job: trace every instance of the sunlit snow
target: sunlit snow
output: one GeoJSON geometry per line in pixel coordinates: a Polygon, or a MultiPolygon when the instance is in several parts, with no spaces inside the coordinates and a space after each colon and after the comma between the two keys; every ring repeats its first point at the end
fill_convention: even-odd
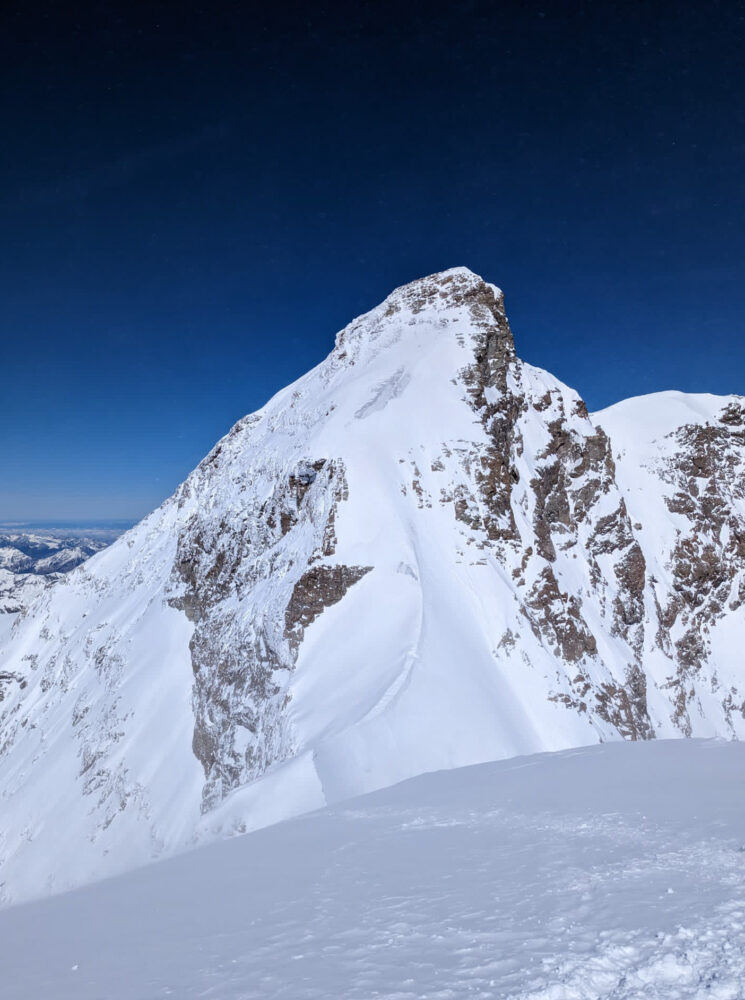
{"type": "Polygon", "coordinates": [[[159,1000],[164,997],[222,1000],[371,1000],[460,1000],[464,998],[546,1000],[742,1000],[745,975],[745,745],[715,740],[617,744],[517,759],[420,777],[386,790],[39,903],[13,907],[0,914],[1,995],[16,1000],[159,1000]]]}

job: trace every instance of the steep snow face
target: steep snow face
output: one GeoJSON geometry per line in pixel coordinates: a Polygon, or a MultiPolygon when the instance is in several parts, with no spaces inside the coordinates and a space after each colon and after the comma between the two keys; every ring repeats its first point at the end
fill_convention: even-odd
{"type": "Polygon", "coordinates": [[[328,359],[233,428],[167,503],[125,536],[43,594],[0,645],[0,791],[4,821],[0,841],[0,878],[5,899],[24,898],[86,881],[187,847],[200,838],[246,830],[426,771],[603,740],[697,733],[740,734],[743,718],[724,697],[709,697],[698,714],[681,715],[670,646],[678,642],[677,627],[656,596],[655,522],[638,528],[605,431],[591,421],[580,397],[553,377],[517,360],[500,291],[465,269],[454,269],[405,286],[341,332],[328,359]]]}

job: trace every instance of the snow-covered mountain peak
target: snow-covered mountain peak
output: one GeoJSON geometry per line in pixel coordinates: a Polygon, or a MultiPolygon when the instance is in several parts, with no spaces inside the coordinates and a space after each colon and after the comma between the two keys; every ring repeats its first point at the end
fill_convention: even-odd
{"type": "Polygon", "coordinates": [[[76,884],[183,848],[201,838],[244,830],[431,770],[623,737],[745,735],[745,689],[738,651],[745,640],[745,423],[738,399],[677,398],[629,402],[592,418],[577,392],[517,358],[500,290],[459,267],[407,284],[344,329],[326,360],[234,426],[168,501],[125,536],[45,593],[0,646],[0,794],[5,826],[0,835],[0,897],[17,898],[76,884]]]}
{"type": "Polygon", "coordinates": [[[498,347],[504,354],[514,358],[514,343],[504,316],[504,301],[502,291],[465,267],[457,267],[423,277],[396,289],[378,306],[354,320],[337,335],[335,350],[329,360],[346,360],[355,364],[364,363],[374,351],[401,338],[411,339],[410,332],[425,326],[430,328],[430,336],[447,335],[453,325],[464,320],[471,336],[477,336],[487,328],[499,326],[502,332],[498,347]]]}
{"type": "Polygon", "coordinates": [[[721,396],[705,393],[686,393],[674,390],[669,390],[626,399],[594,414],[593,419],[620,440],[626,428],[632,428],[635,435],[641,431],[646,441],[659,441],[683,427],[709,424],[736,427],[745,423],[745,396],[737,395],[721,396]]]}

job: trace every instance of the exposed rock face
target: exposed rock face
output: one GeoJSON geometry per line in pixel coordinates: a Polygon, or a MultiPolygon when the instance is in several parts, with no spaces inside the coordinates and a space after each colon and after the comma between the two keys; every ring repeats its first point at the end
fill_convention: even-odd
{"type": "MultiPolygon", "coordinates": [[[[644,659],[666,657],[665,676],[662,684],[672,702],[671,720],[681,733],[692,736],[698,719],[706,714],[713,697],[732,736],[739,732],[734,716],[745,717],[745,685],[741,676],[734,677],[724,649],[713,650],[712,638],[729,616],[740,612],[743,602],[745,511],[745,426],[742,400],[720,401],[713,397],[691,397],[691,404],[705,404],[705,414],[692,409],[683,422],[662,430],[639,460],[630,431],[619,426],[617,436],[619,447],[626,446],[622,454],[624,469],[621,478],[630,502],[640,506],[636,515],[652,572],[646,594],[639,588],[640,601],[646,596],[649,621],[644,646],[644,659]],[[666,533],[650,538],[658,524],[669,524],[666,533]],[[641,464],[645,489],[639,487],[639,470],[632,469],[635,462],[641,464]]],[[[600,418],[612,428],[618,419],[613,408],[600,418]]],[[[660,407],[686,398],[673,393],[671,399],[660,399],[660,407]]],[[[631,565],[631,578],[635,581],[640,572],[631,565]]],[[[635,427],[643,442],[646,429],[635,427]]]]}
{"type": "MultiPolygon", "coordinates": [[[[342,463],[322,459],[298,462],[287,475],[275,478],[271,490],[253,516],[245,511],[240,517],[215,519],[210,508],[200,505],[179,536],[175,573],[176,595],[169,598],[172,606],[182,610],[195,625],[190,647],[194,678],[194,723],[193,750],[205,771],[202,808],[206,811],[232,790],[260,776],[269,766],[290,756],[295,749],[284,711],[289,700],[288,685],[304,630],[327,607],[340,601],[349,587],[371,569],[317,562],[335,554],[334,524],[338,505],[348,493],[342,463]],[[267,596],[259,611],[250,603],[248,615],[240,612],[246,598],[264,587],[267,596]],[[271,585],[275,578],[295,581],[288,600],[288,586],[276,591],[271,585]],[[309,570],[297,559],[298,551],[305,553],[309,570]]],[[[219,452],[207,458],[197,490],[207,488],[222,459],[219,452]]],[[[271,482],[275,469],[254,470],[246,488],[258,473],[271,482]]]]}
{"type": "Polygon", "coordinates": [[[592,417],[576,392],[517,358],[501,292],[463,268],[405,285],[342,331],[326,361],[232,429],[168,501],[126,536],[42,594],[31,613],[0,639],[0,789],[6,835],[0,830],[0,899],[47,891],[184,847],[203,837],[238,831],[429,770],[602,740],[745,733],[745,683],[740,650],[745,642],[745,402],[683,395],[631,401],[592,417]]]}
{"type": "Polygon", "coordinates": [[[26,681],[23,674],[2,672],[4,673],[0,673],[0,701],[4,700],[5,694],[5,689],[9,687],[13,684],[17,684],[21,690],[26,687],[26,681]]]}
{"type": "Polygon", "coordinates": [[[341,565],[333,566],[313,566],[295,584],[285,615],[285,632],[290,641],[291,646],[297,646],[302,641],[304,630],[327,608],[341,601],[349,588],[374,567],[353,567],[341,565]]]}
{"type": "Polygon", "coordinates": [[[468,458],[483,509],[480,515],[467,517],[469,493],[461,488],[456,507],[457,516],[475,529],[482,529],[490,542],[516,542],[518,538],[512,504],[512,489],[519,476],[513,461],[513,452],[517,445],[515,434],[516,422],[525,404],[521,395],[511,392],[509,375],[517,368],[513,337],[505,314],[503,296],[490,286],[484,285],[459,298],[469,303],[475,335],[473,345],[474,362],[461,372],[472,406],[477,413],[486,433],[486,446],[474,449],[468,458]]]}
{"type": "Polygon", "coordinates": [[[536,385],[532,372],[517,359],[501,294],[486,286],[460,298],[470,305],[474,339],[474,363],[461,372],[470,403],[485,428],[486,443],[465,455],[461,480],[453,495],[455,516],[471,530],[469,542],[493,554],[506,565],[518,564],[513,572],[521,612],[539,641],[565,664],[593,663],[593,670],[607,671],[608,678],[598,686],[588,682],[583,671],[574,679],[560,677],[562,691],[550,693],[551,699],[606,722],[633,739],[655,735],[640,684],[646,562],[615,481],[615,467],[607,434],[591,423],[584,402],[561,386],[536,385]],[[597,640],[582,612],[587,600],[606,620],[605,631],[625,641],[629,663],[620,671],[599,654],[597,640]],[[587,565],[586,587],[570,592],[560,586],[556,572],[580,550],[587,565]],[[532,450],[528,442],[542,437],[542,446],[532,450]]]}

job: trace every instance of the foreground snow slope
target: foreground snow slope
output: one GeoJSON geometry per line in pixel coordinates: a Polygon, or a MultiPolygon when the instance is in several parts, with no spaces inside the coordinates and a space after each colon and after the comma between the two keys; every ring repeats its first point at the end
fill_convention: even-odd
{"type": "Polygon", "coordinates": [[[635,401],[591,419],[578,393],[517,357],[500,290],[462,267],[406,285],[340,332],[329,358],[233,428],[168,501],[130,532],[41,595],[0,644],[0,903],[62,890],[192,847],[196,842],[253,828],[433,770],[614,739],[745,734],[745,698],[741,650],[745,647],[745,412],[742,399],[692,400],[669,412],[668,401],[635,401]]]}
{"type": "Polygon", "coordinates": [[[16,1000],[155,1000],[166,996],[220,1000],[419,998],[520,998],[524,1000],[655,1000],[741,1000],[745,976],[745,746],[717,741],[657,741],[606,745],[431,774],[315,814],[196,851],[75,892],[0,912],[1,995],[16,1000]]]}

